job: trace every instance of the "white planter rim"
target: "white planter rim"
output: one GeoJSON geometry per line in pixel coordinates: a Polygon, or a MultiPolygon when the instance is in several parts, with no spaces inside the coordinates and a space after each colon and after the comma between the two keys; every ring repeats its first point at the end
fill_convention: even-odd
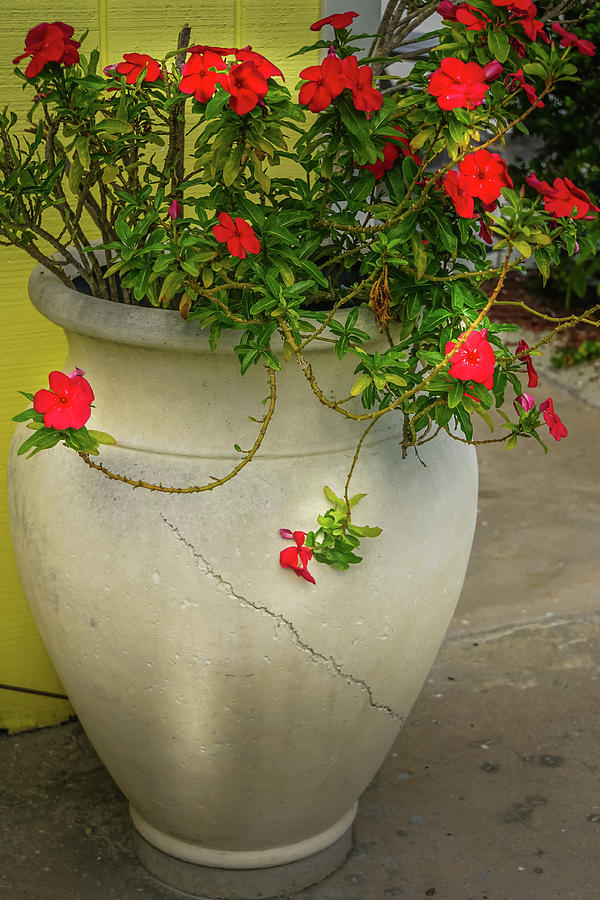
{"type": "MultiPolygon", "coordinates": [[[[34,306],[44,317],[67,331],[121,344],[160,350],[179,351],[196,354],[211,353],[228,356],[239,342],[245,326],[223,330],[215,351],[209,350],[209,327],[202,327],[199,320],[183,320],[178,311],[122,303],[85,294],[68,287],[40,263],[33,271],[29,280],[29,295],[34,306]]],[[[375,320],[365,303],[361,309],[358,325],[373,335],[378,331],[375,320]]],[[[309,353],[332,352],[331,344],[315,341],[307,349],[309,353]]]]}

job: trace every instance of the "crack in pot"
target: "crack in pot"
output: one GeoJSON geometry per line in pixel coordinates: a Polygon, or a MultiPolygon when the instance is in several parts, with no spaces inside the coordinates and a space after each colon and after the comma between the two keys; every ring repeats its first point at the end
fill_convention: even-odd
{"type": "Polygon", "coordinates": [[[280,625],[286,629],[292,640],[301,650],[310,654],[312,658],[326,666],[331,673],[341,678],[351,685],[358,687],[367,693],[370,707],[378,711],[383,711],[393,719],[402,723],[405,718],[390,707],[376,702],[373,695],[372,690],[366,681],[344,671],[340,664],[332,656],[327,656],[314,649],[301,638],[297,630],[291,621],[282,615],[274,612],[267,607],[253,602],[235,591],[233,585],[212,569],[205,557],[181,534],[180,530],[163,515],[160,517],[181,543],[191,552],[194,557],[204,568],[206,574],[216,580],[226,591],[231,598],[269,616],[280,625]]]}

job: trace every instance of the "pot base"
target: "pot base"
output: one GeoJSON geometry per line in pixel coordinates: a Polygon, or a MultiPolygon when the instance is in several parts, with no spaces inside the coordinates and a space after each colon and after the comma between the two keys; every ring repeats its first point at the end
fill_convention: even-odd
{"type": "Polygon", "coordinates": [[[222,868],[191,863],[171,856],[149,843],[134,827],[133,832],[134,847],[139,860],[152,875],[165,884],[203,900],[269,900],[298,892],[321,881],[343,865],[352,847],[352,824],[353,816],[350,824],[338,839],[324,849],[309,856],[285,864],[258,868],[222,868]]]}

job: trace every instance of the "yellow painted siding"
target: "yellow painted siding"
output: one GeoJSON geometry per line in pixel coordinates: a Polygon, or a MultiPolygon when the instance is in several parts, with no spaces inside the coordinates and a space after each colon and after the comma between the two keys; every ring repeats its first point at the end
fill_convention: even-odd
{"type": "MultiPolygon", "coordinates": [[[[89,28],[85,48],[100,47],[102,64],[119,61],[124,52],[137,51],[159,56],[174,46],[182,24],[192,25],[192,39],[195,43],[244,46],[249,43],[283,69],[288,87],[293,91],[299,69],[310,62],[307,58],[289,60],[286,56],[313,38],[307,27],[320,16],[320,0],[298,0],[294,4],[277,0],[207,0],[203,3],[154,0],[53,0],[4,0],[0,20],[0,108],[7,103],[17,111],[24,109],[24,94],[12,74],[12,59],[22,51],[27,30],[41,22],[63,21],[73,25],[77,36],[89,28]]],[[[16,390],[34,390],[43,385],[51,368],[62,368],[66,350],[63,333],[40,316],[27,301],[26,283],[34,261],[22,252],[0,246],[0,334],[3,340],[0,361],[0,682],[57,692],[62,690],[31,617],[20,586],[10,542],[6,504],[6,458],[12,430],[11,417],[25,405],[16,390]]],[[[52,724],[67,718],[73,711],[66,701],[0,690],[0,728],[12,731],[52,724]]]]}

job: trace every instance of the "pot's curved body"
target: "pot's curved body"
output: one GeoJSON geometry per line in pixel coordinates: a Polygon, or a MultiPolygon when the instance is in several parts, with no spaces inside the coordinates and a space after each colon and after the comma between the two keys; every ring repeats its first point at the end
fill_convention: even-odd
{"type": "MultiPolygon", "coordinates": [[[[15,456],[24,430],[14,440],[9,477],[13,539],[23,586],[51,658],[93,745],[131,804],[134,825],[147,841],[170,855],[203,866],[238,869],[280,866],[321,851],[349,830],[357,800],[381,764],[419,692],[447,628],[463,583],[475,523],[477,475],[474,449],[442,436],[422,447],[420,462],[412,451],[402,460],[400,415],[385,416],[366,439],[353,477],[352,491],[368,493],[355,510],[356,523],[382,526],[382,536],[362,542],[363,563],[344,573],[312,563],[316,587],[279,566],[280,527],[309,531],[326,507],[324,484],[340,494],[363,427],[320,405],[297,365],[290,361],[278,375],[277,410],[258,455],[232,481],[205,494],[177,495],[137,490],[90,470],[74,453],[61,446],[26,461],[15,456]]],[[[255,366],[241,379],[231,334],[211,355],[205,333],[173,313],[122,306],[71,292],[39,268],[32,277],[31,298],[41,312],[66,330],[71,350],[66,368],[83,367],[97,397],[89,426],[115,434],[119,446],[102,449],[102,461],[116,472],[168,485],[202,483],[225,474],[241,459],[233,444],[250,448],[256,435],[268,390],[264,369],[255,366]]],[[[343,377],[329,343],[309,353],[316,376],[329,396],[344,396],[353,379],[354,356],[343,377]]]]}

